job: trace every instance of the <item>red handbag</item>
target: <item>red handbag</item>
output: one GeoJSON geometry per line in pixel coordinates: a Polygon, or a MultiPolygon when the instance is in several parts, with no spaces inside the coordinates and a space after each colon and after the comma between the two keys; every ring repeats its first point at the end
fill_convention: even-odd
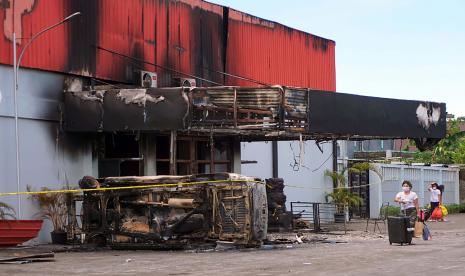
{"type": "Polygon", "coordinates": [[[442,211],[440,207],[436,207],[433,211],[431,215],[431,219],[441,219],[442,217],[442,211]]]}
{"type": "Polygon", "coordinates": [[[421,222],[425,221],[425,211],[421,209],[420,209],[417,214],[418,220],[421,222]]]}

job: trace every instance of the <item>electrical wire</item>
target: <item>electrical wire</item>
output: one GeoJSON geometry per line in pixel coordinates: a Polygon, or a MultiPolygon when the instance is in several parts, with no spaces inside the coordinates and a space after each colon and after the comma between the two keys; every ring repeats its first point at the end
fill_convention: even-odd
{"type": "Polygon", "coordinates": [[[262,82],[251,78],[225,72],[211,69],[210,68],[202,67],[201,68],[206,70],[212,72],[239,79],[243,80],[248,81],[255,84],[259,84],[263,86],[273,87],[271,86],[273,85],[266,83],[262,82]]]}
{"type": "Polygon", "coordinates": [[[169,71],[174,72],[178,74],[186,76],[200,80],[206,82],[220,86],[224,86],[225,85],[214,81],[213,81],[200,77],[180,71],[164,66],[151,62],[146,61],[142,59],[130,56],[117,52],[113,50],[102,47],[97,45],[96,48],[100,50],[106,51],[113,54],[135,61],[147,64],[169,71]]]}
{"type": "MultiPolygon", "coordinates": [[[[96,46],[97,49],[109,52],[134,61],[141,62],[152,65],[159,68],[177,73],[183,75],[187,76],[203,81],[218,85],[222,86],[226,85],[216,82],[190,74],[186,73],[164,66],[137,58],[126,55],[115,51],[110,49],[99,46],[96,46]]],[[[238,79],[261,85],[263,86],[272,87],[273,85],[248,77],[246,77],[239,75],[221,71],[212,69],[205,67],[201,67],[202,69],[219,74],[238,79]]]]}
{"type": "Polygon", "coordinates": [[[312,172],[316,172],[317,171],[325,164],[326,164],[326,163],[333,155],[333,153],[331,153],[325,161],[319,166],[315,169],[312,170],[312,172]]]}

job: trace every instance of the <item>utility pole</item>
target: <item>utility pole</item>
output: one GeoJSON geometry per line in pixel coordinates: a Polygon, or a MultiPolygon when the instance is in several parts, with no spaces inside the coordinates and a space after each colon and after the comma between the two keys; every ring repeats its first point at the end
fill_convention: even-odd
{"type": "MultiPolygon", "coordinates": [[[[79,11],[68,16],[62,20],[50,26],[43,29],[37,33],[33,35],[30,39],[21,50],[19,58],[17,58],[16,34],[17,33],[13,32],[13,37],[12,41],[13,45],[13,68],[14,80],[13,84],[14,94],[14,109],[15,129],[16,163],[16,184],[17,192],[21,192],[20,181],[20,167],[19,140],[18,117],[18,100],[17,96],[18,88],[18,76],[20,64],[25,51],[35,39],[44,33],[66,22],[72,18],[81,14],[79,11]]],[[[17,196],[18,212],[18,218],[21,218],[21,196],[19,195],[17,196]]],[[[22,37],[17,39],[23,39],[22,37]]]]}

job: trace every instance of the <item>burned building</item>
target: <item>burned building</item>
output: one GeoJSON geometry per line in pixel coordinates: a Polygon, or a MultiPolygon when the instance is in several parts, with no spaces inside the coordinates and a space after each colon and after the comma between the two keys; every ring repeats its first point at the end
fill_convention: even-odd
{"type": "MultiPolygon", "coordinates": [[[[165,175],[185,175],[229,172],[240,173],[244,155],[262,159],[274,169],[265,176],[270,177],[288,170],[288,147],[279,148],[274,141],[328,141],[335,139],[384,138],[416,138],[423,144],[433,143],[445,133],[444,104],[389,100],[336,93],[335,62],[335,42],[226,7],[198,0],[99,1],[93,0],[75,1],[7,0],[0,3],[0,29],[3,34],[0,45],[0,150],[3,154],[0,158],[0,186],[4,192],[25,191],[27,186],[57,188],[65,186],[73,187],[84,174],[99,177],[165,175]],[[26,39],[77,11],[80,15],[48,31],[36,39],[28,49],[26,39]],[[13,45],[24,54],[18,75],[17,91],[13,81],[13,45]],[[427,115],[427,126],[418,122],[416,111],[419,105],[424,105],[434,117],[427,115]],[[273,141],[269,144],[253,144],[252,149],[241,141],[273,141]],[[280,159],[285,163],[277,169],[280,159]],[[262,151],[262,145],[271,146],[262,151]]],[[[4,200],[15,207],[19,218],[31,218],[36,212],[28,198],[10,197],[4,200]]],[[[313,146],[312,157],[326,159],[319,151],[320,146],[328,156],[334,151],[330,144],[313,146]]],[[[45,228],[40,239],[47,240],[45,228]]],[[[247,169],[249,175],[255,175],[254,169],[247,169]]],[[[324,168],[332,168],[329,161],[324,168]]]]}

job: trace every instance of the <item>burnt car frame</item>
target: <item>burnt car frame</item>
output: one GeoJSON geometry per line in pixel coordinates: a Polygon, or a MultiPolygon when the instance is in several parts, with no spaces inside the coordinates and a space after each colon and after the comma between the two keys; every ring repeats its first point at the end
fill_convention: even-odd
{"type": "Polygon", "coordinates": [[[107,190],[85,191],[82,200],[82,232],[85,236],[87,242],[100,241],[114,247],[146,246],[176,248],[196,244],[214,243],[218,241],[230,242],[234,244],[250,246],[258,245],[266,238],[268,211],[265,185],[258,179],[230,173],[219,173],[183,176],[110,177],[99,180],[101,188],[111,188],[107,190]]]}

